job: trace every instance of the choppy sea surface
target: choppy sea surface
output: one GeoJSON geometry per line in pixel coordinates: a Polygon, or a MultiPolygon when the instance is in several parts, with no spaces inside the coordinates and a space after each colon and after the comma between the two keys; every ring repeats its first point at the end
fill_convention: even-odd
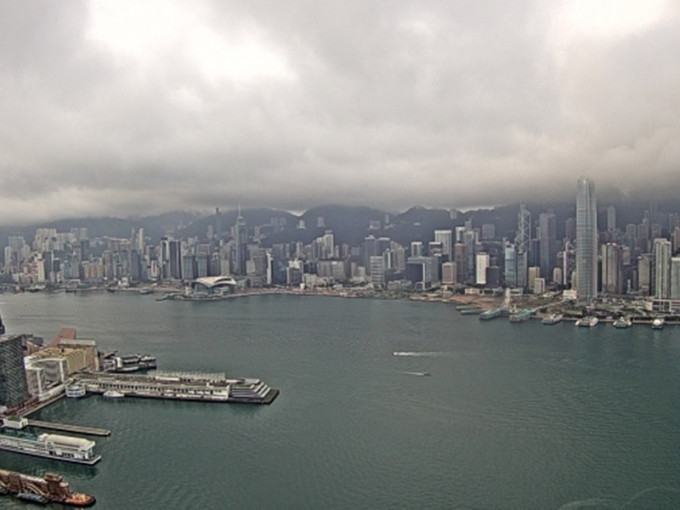
{"type": "MultiPolygon", "coordinates": [[[[160,369],[209,371],[260,378],[282,392],[270,407],[127,399],[105,400],[97,396],[76,400],[64,399],[39,412],[40,419],[111,429],[111,437],[95,439],[103,460],[93,468],[0,452],[0,467],[41,475],[52,470],[63,474],[74,490],[95,494],[98,509],[397,509],[680,509],[680,326],[654,331],[643,325],[620,331],[603,323],[590,330],[564,323],[548,327],[536,322],[510,324],[505,318],[481,323],[476,316],[462,316],[450,304],[292,296],[258,296],[208,303],[162,301],[136,294],[37,294],[0,294],[0,311],[9,333],[32,333],[49,341],[61,327],[76,327],[79,338],[95,339],[102,350],[155,354],[160,369]]],[[[31,508],[30,504],[0,496],[0,508],[31,508]]]]}

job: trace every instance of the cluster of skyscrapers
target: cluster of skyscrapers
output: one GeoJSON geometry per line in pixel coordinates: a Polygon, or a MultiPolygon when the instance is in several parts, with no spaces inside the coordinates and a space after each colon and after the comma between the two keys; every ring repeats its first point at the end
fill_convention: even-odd
{"type": "Polygon", "coordinates": [[[368,285],[377,290],[426,290],[441,287],[477,292],[509,288],[517,292],[543,293],[547,290],[565,290],[575,298],[588,302],[600,296],[636,295],[654,298],[658,307],[670,309],[680,302],[680,258],[674,256],[680,249],[680,217],[676,214],[660,214],[650,207],[638,222],[618,229],[614,206],[599,210],[606,213],[606,228],[598,228],[598,206],[593,182],[584,177],[577,180],[575,216],[559,218],[550,208],[533,214],[525,204],[519,204],[514,230],[501,232],[493,221],[474,226],[471,218],[461,221],[452,216],[449,228],[433,229],[429,239],[400,243],[386,235],[393,231],[389,216],[382,221],[372,220],[365,227],[363,244],[336,243],[333,230],[326,229],[323,217],[316,219],[320,234],[311,243],[293,239],[282,242],[269,242],[268,236],[282,231],[286,223],[284,217],[272,217],[267,224],[249,226],[240,211],[233,225],[225,229],[219,209],[204,236],[180,239],[167,234],[155,243],[145,237],[143,229],[134,230],[129,238],[88,238],[86,229],[77,228],[62,234],[53,229],[38,229],[30,245],[22,237],[12,236],[4,250],[3,276],[7,282],[25,286],[82,284],[133,285],[138,282],[184,283],[206,276],[233,275],[239,285],[254,287],[277,285],[331,286],[368,285]]]}

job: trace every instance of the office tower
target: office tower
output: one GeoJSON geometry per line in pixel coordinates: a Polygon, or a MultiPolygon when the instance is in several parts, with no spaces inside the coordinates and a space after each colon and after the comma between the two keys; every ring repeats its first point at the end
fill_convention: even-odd
{"type": "Polygon", "coordinates": [[[368,269],[370,266],[370,257],[378,255],[378,246],[377,239],[371,234],[364,239],[364,243],[363,258],[364,267],[368,269]]]}
{"type": "Polygon", "coordinates": [[[424,255],[423,250],[423,243],[419,241],[413,241],[415,242],[411,242],[410,257],[420,257],[424,255]]]}
{"type": "Polygon", "coordinates": [[[452,260],[453,256],[453,232],[450,230],[434,230],[434,241],[441,244],[441,254],[446,257],[446,260],[452,260]]]}
{"type": "Polygon", "coordinates": [[[482,240],[491,240],[495,238],[495,224],[486,223],[484,225],[483,223],[481,230],[482,240]]]}
{"type": "Polygon", "coordinates": [[[670,295],[670,299],[676,300],[680,299],[680,257],[671,257],[671,274],[670,295]]]}
{"type": "Polygon", "coordinates": [[[0,335],[4,335],[5,333],[5,327],[1,317],[0,315],[0,335]]]}
{"type": "Polygon", "coordinates": [[[369,267],[369,273],[371,282],[374,288],[379,288],[381,289],[385,287],[385,272],[386,270],[384,257],[381,255],[370,256],[369,267]]]}
{"type": "Polygon", "coordinates": [[[456,279],[457,283],[461,284],[467,282],[467,248],[465,244],[461,243],[456,243],[454,247],[454,261],[456,265],[456,279]]]}
{"type": "Polygon", "coordinates": [[[651,283],[651,258],[647,255],[641,255],[638,260],[638,289],[640,294],[645,296],[650,295],[651,283]]]}
{"type": "Polygon", "coordinates": [[[612,232],[616,230],[616,210],[614,206],[609,206],[607,209],[607,231],[612,232]]]}
{"type": "Polygon", "coordinates": [[[475,250],[477,239],[476,232],[472,230],[467,230],[464,235],[464,243],[466,247],[467,260],[467,264],[466,268],[467,270],[466,281],[474,281],[475,277],[475,250]]]}
{"type": "Polygon", "coordinates": [[[607,243],[602,245],[601,249],[602,261],[602,292],[609,294],[621,294],[623,287],[621,268],[622,268],[622,251],[620,247],[612,243],[607,243]]]}
{"type": "Polygon", "coordinates": [[[488,253],[476,253],[476,260],[475,269],[476,273],[475,278],[475,283],[479,285],[486,285],[487,282],[486,277],[487,269],[490,265],[490,257],[488,253]]]}
{"type": "Polygon", "coordinates": [[[528,252],[530,249],[530,243],[532,236],[531,225],[531,213],[525,207],[524,203],[520,204],[520,209],[517,216],[517,229],[515,242],[519,251],[528,252]]]}
{"type": "Polygon", "coordinates": [[[504,250],[504,278],[506,287],[513,288],[517,288],[517,253],[516,246],[511,243],[506,243],[504,250]]]}
{"type": "Polygon", "coordinates": [[[219,208],[216,208],[215,217],[215,229],[214,227],[215,236],[218,240],[221,238],[222,234],[222,217],[219,208]]]}
{"type": "Polygon", "coordinates": [[[10,408],[19,406],[27,400],[29,396],[23,361],[22,335],[0,336],[0,406],[6,406],[10,408]]]}
{"type": "Polygon", "coordinates": [[[456,285],[457,281],[456,280],[456,262],[446,262],[442,264],[442,284],[451,286],[456,285]]]}
{"type": "Polygon", "coordinates": [[[653,240],[653,247],[652,276],[651,280],[652,286],[652,293],[656,299],[670,299],[671,254],[671,243],[667,239],[657,238],[653,240]]]}
{"type": "Polygon", "coordinates": [[[555,265],[557,249],[556,230],[556,218],[554,212],[550,211],[539,215],[539,226],[540,230],[539,237],[539,246],[541,275],[548,281],[552,276],[553,269],[555,265]]]}
{"type": "Polygon", "coordinates": [[[234,260],[233,270],[234,274],[238,275],[245,276],[247,272],[247,244],[248,240],[246,223],[244,219],[241,215],[240,206],[239,207],[238,216],[234,228],[234,253],[233,262],[234,260]]]}
{"type": "Polygon", "coordinates": [[[598,242],[597,219],[597,209],[594,183],[586,178],[579,178],[577,186],[576,215],[576,286],[579,300],[591,301],[597,298],[598,268],[598,242]]]}

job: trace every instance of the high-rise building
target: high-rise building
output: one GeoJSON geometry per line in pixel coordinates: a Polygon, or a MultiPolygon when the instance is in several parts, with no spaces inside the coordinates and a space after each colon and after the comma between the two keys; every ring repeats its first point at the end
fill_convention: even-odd
{"type": "Polygon", "coordinates": [[[486,277],[487,269],[490,265],[490,257],[488,253],[482,253],[476,253],[475,276],[475,283],[479,285],[486,285],[487,281],[486,277]]]}
{"type": "Polygon", "coordinates": [[[539,214],[539,243],[540,263],[541,275],[547,280],[551,279],[556,260],[557,247],[556,232],[556,215],[551,211],[539,214]]]}
{"type": "Polygon", "coordinates": [[[440,243],[441,243],[441,254],[446,257],[447,260],[452,260],[453,256],[453,232],[450,230],[434,230],[434,241],[440,243]]]}
{"type": "Polygon", "coordinates": [[[597,208],[594,183],[587,178],[579,178],[577,186],[576,209],[576,288],[579,300],[591,301],[597,297],[598,271],[598,242],[597,219],[597,208]]]}
{"type": "Polygon", "coordinates": [[[607,209],[607,231],[612,232],[616,230],[616,208],[613,206],[609,206],[607,209]]]}
{"type": "Polygon", "coordinates": [[[667,239],[661,238],[656,238],[653,242],[652,280],[651,278],[653,296],[657,299],[670,299],[671,284],[670,280],[671,276],[671,243],[667,239]]]}
{"type": "Polygon", "coordinates": [[[680,299],[680,257],[671,257],[671,276],[670,295],[670,299],[675,300],[680,299]]]}
{"type": "Polygon", "coordinates": [[[621,249],[618,245],[611,243],[602,244],[601,250],[602,256],[602,292],[609,294],[622,294],[623,284],[621,270],[622,264],[621,249]]]}
{"type": "Polygon", "coordinates": [[[232,269],[234,274],[244,276],[247,274],[247,245],[248,241],[247,230],[245,219],[241,215],[240,206],[236,222],[233,229],[234,245],[234,254],[233,259],[234,263],[232,269]]]}
{"type": "Polygon", "coordinates": [[[22,335],[12,335],[6,336],[4,335],[0,337],[0,406],[6,406],[10,408],[19,406],[27,400],[29,396],[23,360],[22,335]]]}

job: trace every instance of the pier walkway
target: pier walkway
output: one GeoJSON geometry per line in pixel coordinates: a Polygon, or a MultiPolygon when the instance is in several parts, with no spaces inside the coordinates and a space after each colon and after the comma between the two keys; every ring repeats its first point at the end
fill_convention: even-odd
{"type": "Polygon", "coordinates": [[[110,436],[111,432],[110,430],[89,427],[74,425],[49,422],[37,420],[28,419],[28,426],[30,426],[57,431],[78,433],[87,435],[100,436],[110,436]]]}

